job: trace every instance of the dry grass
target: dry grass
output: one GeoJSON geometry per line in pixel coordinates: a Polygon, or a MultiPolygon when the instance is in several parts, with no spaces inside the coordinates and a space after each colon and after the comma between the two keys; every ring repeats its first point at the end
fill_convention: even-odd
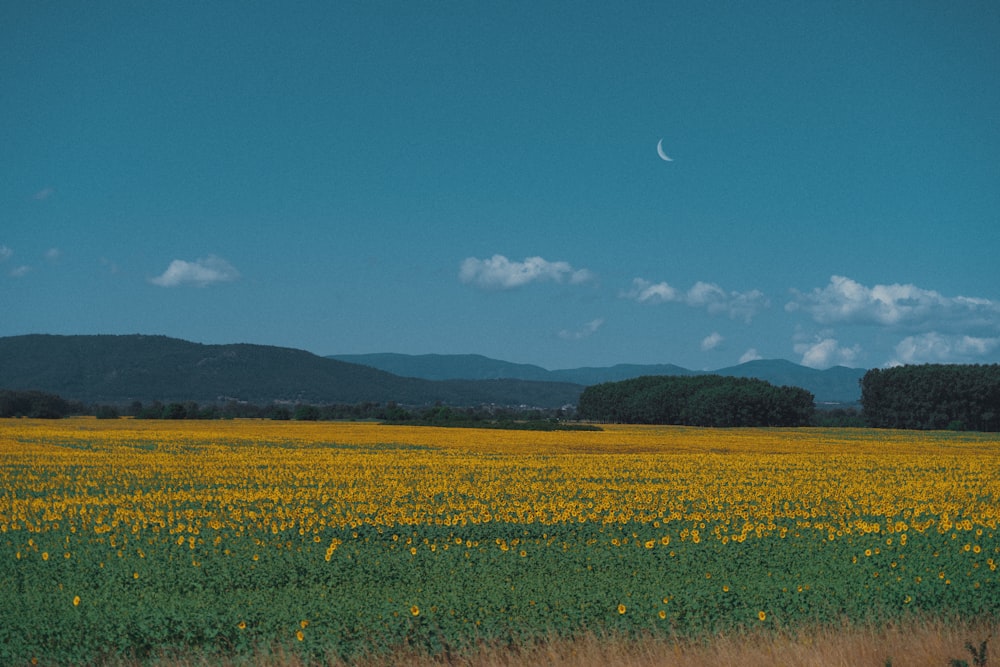
{"type": "MultiPolygon", "coordinates": [[[[391,667],[402,665],[417,667],[513,667],[525,665],[544,665],[552,667],[692,667],[715,666],[764,667],[784,666],[805,667],[922,667],[927,666],[948,667],[956,658],[975,664],[965,644],[970,643],[978,647],[983,640],[991,640],[999,628],[995,623],[922,621],[888,628],[828,628],[776,635],[751,634],[719,636],[700,641],[681,641],[660,637],[637,639],[611,638],[588,635],[573,639],[557,639],[519,647],[482,647],[456,656],[433,656],[402,650],[389,655],[347,663],[336,660],[320,664],[330,667],[391,667]]],[[[239,660],[220,660],[216,657],[188,657],[164,659],[156,663],[156,667],[206,667],[211,664],[226,667],[308,667],[311,663],[280,649],[239,660]]],[[[115,663],[127,667],[132,663],[115,663]]]]}

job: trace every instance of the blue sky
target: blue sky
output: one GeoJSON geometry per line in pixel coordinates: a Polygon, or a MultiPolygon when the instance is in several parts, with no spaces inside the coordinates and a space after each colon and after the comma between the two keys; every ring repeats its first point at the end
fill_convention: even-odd
{"type": "Polygon", "coordinates": [[[0,334],[162,334],[205,343],[245,342],[301,348],[318,353],[472,353],[555,368],[622,363],[672,363],[713,370],[755,358],[783,358],[819,368],[931,362],[1000,363],[1000,5],[994,2],[540,2],[363,2],[9,2],[0,7],[0,334]]]}

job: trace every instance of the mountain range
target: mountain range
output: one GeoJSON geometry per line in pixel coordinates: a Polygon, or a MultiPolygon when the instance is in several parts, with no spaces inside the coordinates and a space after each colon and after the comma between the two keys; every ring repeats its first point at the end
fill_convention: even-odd
{"type": "MultiPolygon", "coordinates": [[[[455,406],[502,405],[553,408],[575,403],[586,385],[646,375],[690,375],[704,373],[670,365],[624,365],[556,370],[492,359],[479,355],[414,355],[388,354],[319,356],[303,350],[250,344],[207,345],[156,335],[32,335],[0,337],[0,389],[38,390],[89,403],[124,403],[134,401],[185,401],[212,402],[235,400],[264,404],[276,401],[353,404],[365,402],[428,405],[439,402],[455,406]]],[[[781,360],[759,360],[711,372],[716,374],[760,378],[775,384],[803,387],[813,393],[818,403],[855,403],[860,395],[858,381],[865,371],[840,367],[819,371],[781,360]]]]}
{"type": "Polygon", "coordinates": [[[709,371],[695,371],[671,364],[638,365],[622,364],[606,367],[585,367],[557,370],[549,370],[535,365],[507,362],[475,354],[455,355],[426,354],[422,355],[409,355],[394,353],[332,355],[327,358],[368,366],[401,376],[433,380],[466,379],[470,380],[509,379],[555,382],[567,382],[584,386],[628,379],[645,375],[696,375],[713,374],[727,376],[757,378],[778,386],[796,386],[804,388],[813,393],[818,403],[856,403],[860,398],[860,380],[867,370],[837,366],[824,370],[813,369],[785,360],[754,360],[735,366],[709,371]]]}
{"type": "Polygon", "coordinates": [[[457,379],[437,381],[397,376],[371,367],[329,359],[298,349],[244,344],[206,345],[160,336],[138,335],[59,336],[35,334],[0,338],[0,389],[38,390],[89,403],[125,403],[135,401],[181,401],[214,402],[235,400],[258,404],[280,401],[326,404],[386,403],[393,401],[405,405],[430,405],[438,402],[456,406],[496,405],[553,408],[575,403],[583,387],[565,382],[534,382],[517,379],[476,380],[457,379]]]}

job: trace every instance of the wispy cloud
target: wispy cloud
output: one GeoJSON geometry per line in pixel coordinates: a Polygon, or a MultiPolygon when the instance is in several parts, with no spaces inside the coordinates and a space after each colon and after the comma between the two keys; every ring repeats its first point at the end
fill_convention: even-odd
{"type": "Polygon", "coordinates": [[[32,198],[37,201],[43,201],[51,197],[55,192],[54,188],[50,187],[46,187],[38,191],[33,194],[32,198]]]}
{"type": "Polygon", "coordinates": [[[738,359],[740,364],[761,359],[763,358],[758,352],[756,348],[750,348],[738,359]]]}
{"type": "MultiPolygon", "coordinates": [[[[15,278],[19,278],[24,276],[31,271],[31,266],[27,265],[20,265],[13,267],[8,271],[7,270],[8,275],[15,278]]],[[[5,262],[11,259],[14,255],[14,251],[6,245],[0,245],[0,262],[5,262]]]]}
{"type": "Polygon", "coordinates": [[[604,318],[599,318],[589,321],[579,329],[575,330],[563,330],[559,332],[559,337],[565,340],[578,340],[586,338],[597,332],[604,323],[604,318]]]}
{"type": "Polygon", "coordinates": [[[533,282],[548,281],[559,283],[580,284],[593,280],[593,274],[585,269],[577,269],[563,261],[550,262],[540,257],[530,257],[521,262],[512,261],[502,255],[497,254],[488,259],[466,258],[461,264],[459,274],[461,282],[485,289],[511,289],[523,286],[533,282]]]}
{"type": "Polygon", "coordinates": [[[742,319],[748,323],[762,309],[769,306],[769,301],[761,291],[753,290],[745,292],[727,291],[715,283],[698,281],[686,292],[679,290],[665,282],[653,283],[642,278],[635,278],[630,289],[621,291],[620,297],[642,303],[655,304],[669,302],[683,303],[692,307],[705,308],[709,313],[716,314],[723,313],[734,319],[742,319]]]}
{"type": "Polygon", "coordinates": [[[702,351],[709,351],[716,348],[724,341],[724,337],[717,332],[713,332],[702,340],[700,346],[702,351]]]}
{"type": "Polygon", "coordinates": [[[48,249],[44,254],[45,259],[51,262],[55,262],[59,260],[62,255],[62,251],[57,247],[53,247],[48,249]]]}
{"type": "Polygon", "coordinates": [[[191,262],[177,259],[173,260],[164,273],[150,280],[151,283],[164,287],[191,286],[203,287],[220,282],[232,282],[240,277],[239,272],[227,261],[214,255],[210,255],[191,262]]]}
{"type": "Polygon", "coordinates": [[[896,366],[904,364],[937,363],[972,363],[1000,348],[1000,337],[976,337],[965,335],[951,335],[933,332],[904,337],[895,347],[895,357],[888,362],[886,366],[896,366]]]}
{"type": "Polygon", "coordinates": [[[920,288],[910,284],[877,285],[868,287],[849,278],[834,275],[826,287],[815,289],[808,293],[793,292],[795,298],[785,306],[788,312],[805,311],[819,324],[852,324],[875,325],[914,329],[962,328],[976,326],[1000,327],[1000,303],[981,298],[959,296],[947,297],[935,291],[920,288]]]}
{"type": "Polygon", "coordinates": [[[118,273],[119,269],[117,264],[111,260],[105,257],[100,257],[100,264],[107,269],[110,273],[114,274],[118,273]]]}

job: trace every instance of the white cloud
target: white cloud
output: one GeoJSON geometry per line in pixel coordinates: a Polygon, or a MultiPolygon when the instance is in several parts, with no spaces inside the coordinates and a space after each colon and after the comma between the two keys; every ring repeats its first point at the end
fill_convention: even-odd
{"type": "Polygon", "coordinates": [[[827,337],[809,342],[796,343],[793,348],[796,353],[802,355],[801,364],[813,368],[826,368],[836,365],[849,365],[857,359],[861,351],[860,346],[844,347],[840,345],[837,339],[831,337],[827,337]]]}
{"type": "Polygon", "coordinates": [[[620,297],[643,303],[655,304],[669,302],[683,303],[692,307],[704,308],[711,314],[723,313],[734,319],[739,318],[749,322],[760,310],[769,306],[769,302],[763,293],[758,290],[743,292],[727,292],[717,284],[700,281],[696,282],[687,292],[682,292],[665,282],[653,283],[641,278],[635,278],[630,289],[621,291],[620,297]]]}
{"type": "Polygon", "coordinates": [[[621,298],[630,299],[642,303],[658,303],[678,301],[681,300],[680,293],[674,288],[665,282],[654,284],[641,278],[634,278],[631,290],[621,292],[621,298]]]}
{"type": "Polygon", "coordinates": [[[597,318],[587,323],[581,328],[575,331],[567,330],[563,330],[558,333],[559,337],[566,340],[578,340],[586,338],[594,334],[604,323],[604,318],[597,318]]]}
{"type": "Polygon", "coordinates": [[[44,256],[48,261],[53,262],[57,261],[61,257],[62,251],[58,248],[54,247],[49,249],[45,252],[44,256]]]}
{"type": "Polygon", "coordinates": [[[5,261],[12,257],[14,253],[12,249],[4,245],[0,245],[0,262],[5,261]]]}
{"type": "Polygon", "coordinates": [[[19,278],[24,276],[31,271],[31,267],[27,265],[20,265],[10,270],[9,274],[13,277],[19,278]]]}
{"type": "Polygon", "coordinates": [[[894,366],[905,364],[938,363],[973,363],[978,359],[1000,348],[1000,337],[974,337],[966,335],[951,335],[933,332],[904,337],[895,347],[895,357],[885,365],[894,366]]]}
{"type": "Polygon", "coordinates": [[[726,294],[719,286],[712,283],[707,283],[699,280],[687,293],[685,299],[688,304],[694,306],[703,306],[710,307],[720,302],[726,298],[726,294]]]}
{"type": "Polygon", "coordinates": [[[710,312],[724,312],[734,319],[742,319],[749,323],[760,310],[769,306],[769,301],[760,290],[752,290],[748,292],[731,292],[726,299],[719,303],[708,306],[710,312]]]}
{"type": "Polygon", "coordinates": [[[213,255],[190,262],[178,259],[172,261],[164,273],[150,280],[151,283],[164,287],[173,287],[185,285],[192,285],[201,287],[220,282],[230,282],[239,278],[240,274],[234,267],[225,260],[213,255]]]}
{"type": "Polygon", "coordinates": [[[762,357],[755,348],[749,348],[739,359],[738,363],[742,364],[751,361],[762,359],[762,357]]]}
{"type": "Polygon", "coordinates": [[[560,283],[581,284],[593,280],[593,274],[585,269],[574,269],[569,263],[561,261],[550,262],[540,257],[530,257],[521,262],[515,262],[502,255],[498,254],[489,259],[467,258],[460,265],[459,279],[464,283],[487,289],[513,289],[533,282],[548,281],[560,283]]]}
{"type": "Polygon", "coordinates": [[[786,305],[787,311],[805,310],[817,322],[823,324],[841,323],[891,326],[905,328],[988,326],[1000,327],[1000,304],[986,299],[960,296],[946,297],[935,291],[923,289],[910,284],[876,285],[870,288],[848,278],[834,275],[826,287],[813,289],[809,294],[796,292],[793,300],[786,305]]]}
{"type": "Polygon", "coordinates": [[[32,198],[37,201],[41,201],[45,200],[49,198],[54,194],[55,190],[51,187],[46,187],[41,190],[34,193],[32,198]]]}
{"type": "Polygon", "coordinates": [[[708,351],[716,348],[724,341],[724,337],[717,332],[713,332],[702,340],[700,346],[702,351],[708,351]]]}

